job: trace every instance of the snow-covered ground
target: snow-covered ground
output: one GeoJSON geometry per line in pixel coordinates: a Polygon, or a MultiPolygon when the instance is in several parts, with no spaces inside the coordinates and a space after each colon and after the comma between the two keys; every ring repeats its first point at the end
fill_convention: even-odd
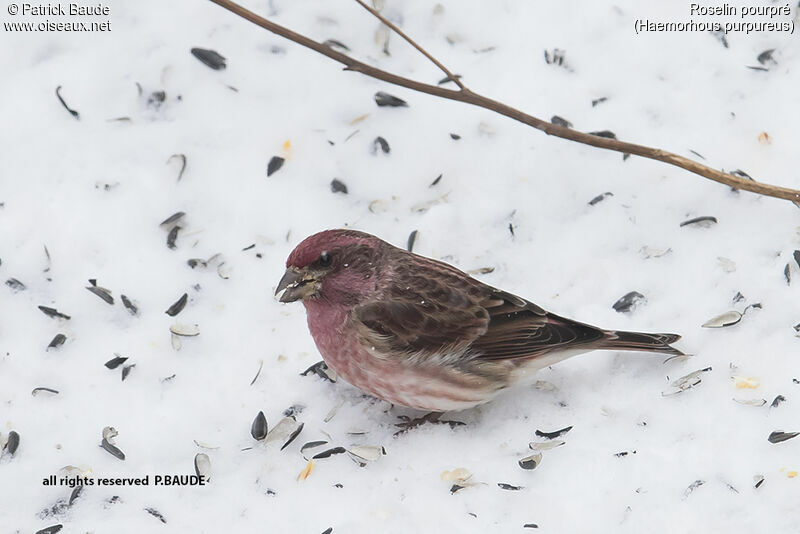
{"type": "MultiPolygon", "coordinates": [[[[800,524],[800,439],[769,443],[770,432],[800,430],[800,370],[797,366],[800,270],[791,253],[800,248],[800,210],[788,202],[737,192],[670,166],[559,140],[489,112],[377,82],[256,27],[207,1],[106,1],[110,16],[73,18],[0,15],[6,21],[111,20],[110,33],[0,32],[0,280],[0,441],[18,432],[19,448],[0,457],[0,524],[6,532],[31,532],[62,523],[65,532],[325,532],[521,532],[535,524],[540,532],[791,532],[800,524]],[[398,414],[418,415],[363,396],[350,386],[299,374],[320,359],[306,326],[302,305],[280,305],[272,295],[289,252],[302,238],[321,229],[346,226],[367,231],[402,247],[416,229],[415,251],[468,270],[492,267],[479,279],[523,296],[556,313],[608,328],[681,333],[687,362],[633,353],[588,353],[541,372],[538,387],[517,389],[481,408],[448,415],[467,426],[428,425],[393,438],[398,414]],[[42,485],[68,465],[95,478],[150,476],[146,487],[87,486],[69,507],[70,487],[42,485]],[[319,460],[303,482],[303,443],[326,440],[324,447],[383,446],[387,454],[361,468],[344,453],[319,460]],[[304,430],[286,448],[253,440],[250,425],[261,410],[272,429],[293,404],[304,430]],[[155,474],[192,474],[198,452],[211,459],[211,482],[205,486],[154,486],[155,474]],[[551,431],[572,426],[534,471],[519,468],[538,430],[551,431]],[[713,316],[757,303],[735,327],[701,328],[713,316]],[[214,71],[189,54],[192,47],[212,48],[227,58],[227,69],[214,71]],[[706,367],[701,384],[673,396],[661,395],[675,379],[706,367]],[[616,299],[635,289],[647,299],[629,314],[611,309],[616,299]],[[123,462],[99,447],[105,426],[115,426],[123,462]],[[406,100],[408,108],[377,107],[372,96],[381,90],[406,100]],[[173,346],[169,327],[198,324],[199,334],[173,346]],[[173,250],[160,221],[184,211],[173,250]],[[460,468],[473,474],[458,492],[442,473],[460,468]],[[112,292],[113,306],[86,289],[89,278],[112,292]],[[163,313],[186,292],[189,302],[175,318],[163,313]],[[717,224],[678,226],[697,216],[716,216],[717,224]],[[102,365],[117,353],[130,359],[112,371],[102,365]],[[56,99],[55,87],[80,116],[76,121],[56,99]],[[49,318],[37,306],[55,308],[72,319],[49,318]],[[267,164],[276,155],[285,165],[267,178],[267,164]],[[390,154],[372,148],[377,135],[387,139],[390,154]],[[334,177],[347,186],[348,194],[331,192],[334,177]],[[122,305],[122,293],[139,309],[135,317],[122,305]],[[61,332],[66,342],[48,350],[48,343],[61,332]],[[588,201],[607,191],[614,194],[591,206],[588,201]],[[186,262],[216,256],[206,267],[186,262]],[[734,400],[766,399],[762,407],[734,400]],[[14,277],[25,289],[4,284],[14,277]]],[[[800,54],[796,34],[728,33],[727,48],[710,32],[634,33],[635,19],[716,21],[688,14],[690,2],[470,0],[433,2],[387,0],[382,11],[479,92],[545,119],[558,114],[583,131],[613,130],[619,138],[669,150],[770,183],[798,188],[800,54]],[[544,51],[564,50],[564,65],[546,64],[544,51]],[[770,48],[774,61],[761,65],[756,57],[770,48]]],[[[261,0],[247,6],[317,40],[336,39],[360,60],[432,84],[444,75],[393,34],[385,56],[378,22],[354,2],[261,0]]]]}

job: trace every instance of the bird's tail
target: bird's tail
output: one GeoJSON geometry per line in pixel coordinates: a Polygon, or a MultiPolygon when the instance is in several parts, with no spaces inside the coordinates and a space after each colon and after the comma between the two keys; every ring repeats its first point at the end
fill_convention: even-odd
{"type": "Polygon", "coordinates": [[[622,350],[631,351],[654,352],[678,355],[684,355],[683,352],[671,346],[671,344],[679,340],[682,336],[675,334],[659,333],[655,334],[623,331],[607,331],[604,339],[599,344],[599,348],[606,350],[622,350]]]}

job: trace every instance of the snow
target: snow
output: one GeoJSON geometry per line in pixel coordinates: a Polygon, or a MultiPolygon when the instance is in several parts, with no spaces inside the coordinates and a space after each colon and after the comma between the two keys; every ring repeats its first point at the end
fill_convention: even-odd
{"type": "MultiPolygon", "coordinates": [[[[9,532],[30,532],[61,523],[65,532],[114,531],[359,532],[515,532],[534,522],[541,532],[787,532],[800,522],[796,501],[799,439],[773,444],[766,437],[775,430],[798,431],[797,305],[800,270],[791,255],[800,245],[797,208],[788,202],[735,191],[669,165],[562,141],[485,110],[431,97],[342,70],[340,65],[250,24],[209,2],[110,2],[111,33],[0,33],[2,163],[0,171],[0,279],[18,278],[27,290],[0,289],[0,440],[13,429],[22,437],[17,453],[0,458],[0,523],[9,532]],[[364,397],[352,387],[298,374],[320,359],[306,326],[303,306],[280,304],[272,295],[289,252],[305,235],[343,225],[367,231],[400,246],[417,229],[415,252],[469,269],[495,267],[479,278],[565,316],[609,328],[680,333],[688,362],[634,353],[598,352],[579,356],[538,373],[547,386],[519,388],[482,407],[446,416],[467,426],[427,425],[395,438],[397,415],[420,415],[364,397]],[[205,486],[88,487],[67,510],[46,517],[41,511],[70,496],[70,488],[44,486],[41,480],[72,464],[99,478],[194,473],[193,458],[201,451],[211,458],[211,482],[205,486]],[[361,468],[344,453],[321,460],[303,482],[301,444],[322,438],[332,446],[382,445],[388,454],[361,468]],[[285,450],[256,442],[248,431],[260,409],[272,429],[293,404],[305,429],[285,450]],[[572,425],[564,446],[544,452],[541,465],[529,472],[518,466],[537,430],[551,431],[572,425]],[[756,303],[737,326],[721,329],[699,327],[714,315],[756,303]],[[193,46],[214,49],[227,58],[227,69],[214,72],[188,53],[193,46]],[[673,380],[708,366],[700,384],[675,396],[661,396],[673,380]],[[451,495],[442,471],[467,468],[476,484],[451,495]],[[616,313],[611,304],[633,289],[648,299],[630,314],[616,313]],[[199,325],[200,334],[173,348],[168,328],[175,323],[199,325]],[[187,213],[172,251],[161,221],[179,210],[187,213]],[[117,352],[136,365],[125,380],[102,365],[117,352]],[[105,426],[114,426],[123,462],[99,447],[105,426]],[[377,108],[372,97],[381,90],[408,101],[409,108],[377,108]],[[113,292],[113,307],[86,290],[89,278],[113,292]],[[163,314],[185,291],[190,301],[175,319],[163,314]],[[703,214],[719,219],[710,228],[678,224],[703,214]],[[223,255],[207,268],[190,269],[186,260],[223,255]],[[268,178],[266,164],[275,155],[287,158],[284,167],[268,178]],[[757,379],[756,389],[738,389],[730,374],[757,379]],[[370,153],[378,134],[390,143],[391,154],[370,153]],[[121,293],[135,300],[140,314],[134,317],[121,305],[121,293]],[[46,317],[40,304],[69,314],[69,321],[46,317]],[[178,182],[178,162],[171,155],[184,153],[189,164],[178,182]],[[53,93],[57,87],[80,121],[66,112],[53,93]],[[768,400],[762,408],[735,403],[732,398],[768,400]],[[329,190],[334,177],[348,185],[348,195],[329,190]],[[166,91],[162,106],[147,105],[153,91],[166,91]],[[62,347],[46,350],[57,332],[68,338],[62,347]],[[645,259],[642,247],[671,251],[645,259]],[[607,191],[613,194],[592,207],[587,201],[607,191]],[[61,393],[30,395],[44,385],[61,393]],[[772,409],[769,403],[780,393],[787,401],[772,409]],[[518,491],[502,490],[497,482],[525,487],[518,491]],[[782,271],[788,263],[793,280],[788,286],[782,271]],[[157,509],[166,524],[143,509],[157,509]]],[[[798,188],[796,88],[800,85],[799,50],[788,33],[731,33],[726,48],[711,33],[633,33],[635,19],[689,20],[689,2],[495,1],[426,2],[390,0],[383,11],[475,90],[539,117],[563,116],[582,131],[613,130],[619,138],[692,156],[693,149],[713,168],[741,169],[760,181],[798,188]],[[751,69],[761,51],[776,48],[768,73],[751,69]],[[566,66],[545,64],[544,51],[565,50],[566,66]]],[[[434,84],[443,74],[393,34],[386,57],[375,39],[378,22],[353,2],[251,1],[247,7],[316,40],[338,39],[354,57],[399,74],[434,84]]],[[[3,22],[41,19],[3,14],[3,22]]]]}

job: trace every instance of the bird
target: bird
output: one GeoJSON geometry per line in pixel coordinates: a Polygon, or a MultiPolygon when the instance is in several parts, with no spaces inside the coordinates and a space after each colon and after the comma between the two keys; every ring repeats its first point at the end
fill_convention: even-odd
{"type": "Polygon", "coordinates": [[[437,414],[468,409],[490,401],[507,388],[530,382],[537,371],[574,355],[595,350],[654,352],[679,356],[685,353],[671,346],[681,335],[606,330],[556,315],[523,298],[488,285],[446,263],[406,251],[367,233],[349,229],[330,229],[308,236],[288,255],[285,273],[274,291],[282,304],[300,300],[306,309],[308,328],[325,363],[347,382],[366,393],[393,404],[437,414]]]}

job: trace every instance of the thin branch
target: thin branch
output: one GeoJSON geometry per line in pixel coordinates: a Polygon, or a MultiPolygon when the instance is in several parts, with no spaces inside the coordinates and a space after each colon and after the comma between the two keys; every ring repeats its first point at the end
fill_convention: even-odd
{"type": "MultiPolygon", "coordinates": [[[[481,107],[516,120],[554,136],[596,147],[639,156],[659,161],[682,168],[711,180],[728,185],[736,189],[748,191],[763,195],[792,201],[796,203],[800,202],[800,191],[788,188],[756,182],[714,169],[695,161],[667,151],[581,132],[547,122],[504,104],[468,90],[453,90],[419,82],[384,71],[352,58],[318,42],[270,21],[252,12],[230,0],[210,0],[222,7],[269,31],[315,51],[344,65],[347,70],[359,72],[373,78],[420,92],[481,107]]],[[[421,48],[403,34],[400,34],[419,50],[421,48]]]]}
{"type": "Polygon", "coordinates": [[[454,76],[448,69],[396,26],[382,15],[376,10],[369,6],[361,0],[354,0],[393,31],[405,40],[426,57],[448,76],[448,78],[458,85],[462,91],[469,91],[458,77],[454,76]]]}

